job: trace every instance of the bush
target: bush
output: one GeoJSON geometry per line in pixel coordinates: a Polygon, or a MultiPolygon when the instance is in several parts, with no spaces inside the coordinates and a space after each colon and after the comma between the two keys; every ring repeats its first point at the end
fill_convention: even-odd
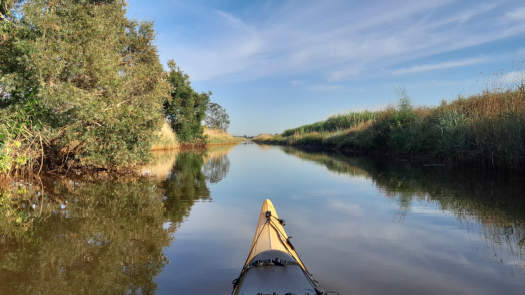
{"type": "Polygon", "coordinates": [[[0,87],[4,93],[0,98],[0,116],[7,119],[1,122],[5,144],[20,137],[25,150],[29,150],[30,160],[39,163],[43,149],[45,163],[52,167],[105,167],[111,169],[143,162],[147,160],[155,131],[160,129],[163,118],[162,103],[170,93],[153,41],[154,37],[153,25],[149,23],[139,23],[126,19],[124,1],[83,1],[65,0],[58,3],[51,1],[35,0],[24,2],[19,12],[21,16],[14,31],[9,36],[0,50],[0,87]]]}

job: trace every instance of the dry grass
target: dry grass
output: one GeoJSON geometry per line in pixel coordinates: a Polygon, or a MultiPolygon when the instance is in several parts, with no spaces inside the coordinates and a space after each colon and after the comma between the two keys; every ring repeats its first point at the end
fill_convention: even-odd
{"type": "Polygon", "coordinates": [[[240,142],[244,140],[245,139],[241,138],[235,137],[228,133],[220,129],[211,129],[205,128],[204,130],[204,134],[207,138],[208,145],[227,144],[235,144],[240,142]]]}
{"type": "Polygon", "coordinates": [[[281,136],[279,135],[275,135],[264,133],[263,134],[259,134],[259,135],[254,137],[253,140],[256,141],[274,140],[277,139],[275,138],[281,136]]]}
{"type": "Polygon", "coordinates": [[[176,149],[179,147],[179,143],[174,132],[173,132],[171,128],[167,122],[164,122],[161,129],[157,134],[158,138],[154,143],[152,146],[151,150],[154,151],[167,150],[176,149]]]}
{"type": "MultiPolygon", "coordinates": [[[[172,130],[168,123],[165,122],[162,126],[161,130],[157,134],[158,138],[152,146],[151,151],[163,151],[179,149],[181,147],[181,143],[177,139],[176,134],[172,130]]],[[[207,145],[211,145],[234,144],[238,143],[244,140],[243,138],[235,137],[228,133],[220,129],[212,129],[204,128],[204,135],[207,139],[207,145]]],[[[191,147],[191,144],[186,145],[191,147]]]]}

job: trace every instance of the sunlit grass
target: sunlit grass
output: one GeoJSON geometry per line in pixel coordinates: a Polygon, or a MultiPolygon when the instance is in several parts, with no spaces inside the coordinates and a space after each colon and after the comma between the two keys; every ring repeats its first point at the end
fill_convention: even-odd
{"type": "Polygon", "coordinates": [[[460,97],[450,103],[444,102],[438,107],[413,107],[408,104],[402,104],[398,107],[390,107],[377,112],[352,113],[329,118],[328,120],[287,130],[280,135],[256,137],[254,141],[290,145],[319,146],[327,148],[373,153],[394,153],[410,155],[424,155],[447,160],[476,162],[483,165],[517,167],[525,163],[525,87],[517,87],[516,89],[504,91],[488,91],[466,98],[460,97]]]}

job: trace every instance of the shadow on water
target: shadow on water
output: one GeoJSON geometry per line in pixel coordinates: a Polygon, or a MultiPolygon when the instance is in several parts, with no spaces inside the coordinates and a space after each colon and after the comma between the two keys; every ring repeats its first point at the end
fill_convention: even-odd
{"type": "Polygon", "coordinates": [[[22,182],[10,183],[0,191],[0,294],[154,294],[157,287],[154,280],[168,262],[162,250],[171,244],[176,230],[187,216],[195,202],[210,199],[207,182],[218,182],[228,174],[229,161],[224,151],[217,156],[212,153],[194,152],[174,153],[160,157],[159,170],[165,171],[166,161],[172,166],[164,179],[152,177],[125,181],[85,181],[66,179],[46,179],[41,186],[22,182]]]}
{"type": "Polygon", "coordinates": [[[454,170],[444,167],[430,167],[414,166],[407,163],[393,162],[377,159],[349,157],[337,154],[314,153],[287,147],[281,147],[285,153],[323,165],[331,171],[339,174],[364,177],[373,181],[378,188],[389,198],[395,199],[399,205],[399,219],[402,223],[405,216],[413,209],[412,204],[416,201],[423,201],[434,204],[444,212],[448,212],[454,215],[459,221],[471,226],[481,225],[484,238],[493,250],[496,260],[499,255],[499,248],[514,257],[517,265],[525,266],[525,184],[523,180],[523,175],[506,175],[489,173],[472,170],[454,170]]]}

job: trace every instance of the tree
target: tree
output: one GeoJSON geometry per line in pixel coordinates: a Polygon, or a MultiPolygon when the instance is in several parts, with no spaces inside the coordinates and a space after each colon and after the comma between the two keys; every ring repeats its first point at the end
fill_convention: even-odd
{"type": "MultiPolygon", "coordinates": [[[[124,0],[67,0],[57,1],[33,0],[24,2],[18,15],[16,30],[0,49],[0,87],[7,90],[0,108],[0,116],[12,121],[9,126],[23,125],[24,132],[28,137],[21,145],[38,144],[29,147],[29,151],[37,148],[39,157],[43,148],[46,162],[53,165],[108,167],[128,166],[142,162],[147,159],[155,131],[159,129],[163,119],[162,103],[169,94],[169,87],[153,41],[154,35],[152,23],[137,23],[126,18],[124,0]]],[[[12,134],[20,133],[10,127],[12,134]]]]}
{"type": "Polygon", "coordinates": [[[206,117],[205,121],[208,128],[221,129],[225,132],[229,127],[230,123],[229,116],[225,108],[214,102],[209,102],[206,113],[206,117]]]}
{"type": "Polygon", "coordinates": [[[204,141],[202,121],[204,120],[206,109],[212,92],[204,93],[206,92],[198,93],[192,88],[188,75],[183,72],[175,63],[172,59],[168,64],[169,70],[168,77],[168,81],[171,85],[172,89],[170,98],[165,101],[164,105],[164,109],[166,116],[169,121],[172,128],[181,142],[187,142],[204,141]]]}

